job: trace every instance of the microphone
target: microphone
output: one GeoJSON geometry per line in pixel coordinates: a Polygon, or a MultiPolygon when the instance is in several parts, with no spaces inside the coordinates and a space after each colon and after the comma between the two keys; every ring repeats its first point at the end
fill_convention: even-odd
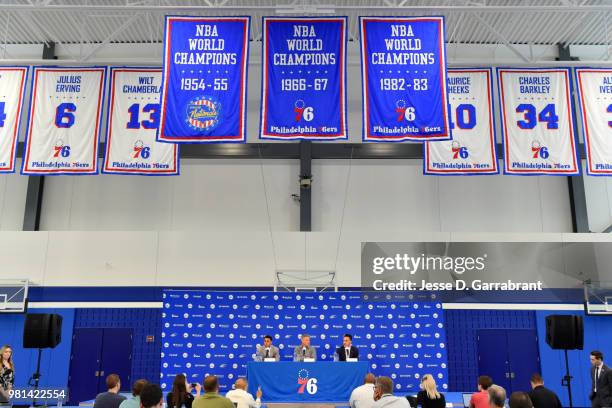
{"type": "Polygon", "coordinates": [[[304,347],[302,348],[303,356],[305,356],[306,352],[306,348],[304,347]]]}

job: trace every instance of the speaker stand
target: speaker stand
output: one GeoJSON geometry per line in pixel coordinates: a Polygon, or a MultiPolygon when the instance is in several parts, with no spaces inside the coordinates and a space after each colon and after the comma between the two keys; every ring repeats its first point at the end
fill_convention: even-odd
{"type": "Polygon", "coordinates": [[[561,382],[562,386],[567,387],[568,391],[569,404],[569,408],[573,408],[572,396],[571,385],[571,379],[573,378],[570,374],[569,366],[568,351],[566,348],[564,351],[565,359],[565,363],[566,373],[561,382]]]}
{"type": "Polygon", "coordinates": [[[29,385],[33,387],[34,395],[32,402],[32,407],[42,406],[47,407],[46,403],[42,405],[36,405],[36,397],[40,379],[41,376],[40,371],[41,360],[42,350],[40,347],[38,351],[36,371],[32,376],[29,381],[29,385]]]}

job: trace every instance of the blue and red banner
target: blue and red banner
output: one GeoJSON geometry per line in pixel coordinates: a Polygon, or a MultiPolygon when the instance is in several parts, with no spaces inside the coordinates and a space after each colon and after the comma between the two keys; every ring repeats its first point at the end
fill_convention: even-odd
{"type": "Polygon", "coordinates": [[[363,141],[402,141],[409,140],[426,141],[451,139],[448,118],[444,21],[443,17],[360,17],[361,49],[363,97],[363,141]]]}
{"type": "Polygon", "coordinates": [[[250,17],[191,17],[167,16],[165,25],[163,70],[160,125],[157,135],[157,141],[179,143],[244,142],[246,133],[246,93],[250,17]]]}
{"type": "Polygon", "coordinates": [[[287,140],[297,139],[316,140],[347,139],[346,100],[346,65],[347,21],[346,17],[336,17],[306,18],[293,17],[287,18],[263,17],[262,78],[262,98],[260,138],[287,140]]]}

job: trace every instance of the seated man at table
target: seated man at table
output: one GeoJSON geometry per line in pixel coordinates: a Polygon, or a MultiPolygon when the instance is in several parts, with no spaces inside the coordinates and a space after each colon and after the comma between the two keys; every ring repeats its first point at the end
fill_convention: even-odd
{"type": "Polygon", "coordinates": [[[374,399],[375,401],[371,408],[411,408],[408,400],[404,397],[393,396],[393,382],[391,378],[383,376],[377,378],[374,390],[374,399]]]}
{"type": "Polygon", "coordinates": [[[336,351],[337,361],[347,361],[348,358],[358,359],[359,355],[359,351],[358,348],[352,345],[352,334],[345,334],[343,338],[343,345],[337,348],[336,351]]]}
{"type": "Polygon", "coordinates": [[[294,351],[294,361],[302,362],[306,358],[312,359],[316,360],[316,348],[310,345],[310,336],[307,334],[302,334],[301,339],[301,345],[297,346],[294,351]]]}
{"type": "Polygon", "coordinates": [[[264,342],[263,346],[257,344],[256,357],[256,361],[263,361],[268,358],[273,358],[277,361],[280,361],[280,356],[279,349],[272,344],[272,338],[269,334],[264,337],[264,342]]]}

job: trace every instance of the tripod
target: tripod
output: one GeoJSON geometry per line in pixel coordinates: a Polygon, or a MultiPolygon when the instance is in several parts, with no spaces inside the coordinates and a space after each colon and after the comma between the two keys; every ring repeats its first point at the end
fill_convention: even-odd
{"type": "Polygon", "coordinates": [[[572,396],[571,385],[571,379],[573,378],[570,374],[569,368],[568,351],[567,349],[564,349],[566,373],[561,382],[562,386],[567,387],[568,391],[569,404],[569,408],[573,408],[572,396]]]}
{"type": "MultiPolygon", "coordinates": [[[[32,401],[32,407],[36,407],[36,397],[40,379],[41,375],[40,373],[40,369],[42,350],[43,349],[39,348],[38,351],[36,371],[29,380],[28,384],[33,387],[34,397],[32,401]]],[[[46,407],[46,403],[42,405],[46,407]]]]}

